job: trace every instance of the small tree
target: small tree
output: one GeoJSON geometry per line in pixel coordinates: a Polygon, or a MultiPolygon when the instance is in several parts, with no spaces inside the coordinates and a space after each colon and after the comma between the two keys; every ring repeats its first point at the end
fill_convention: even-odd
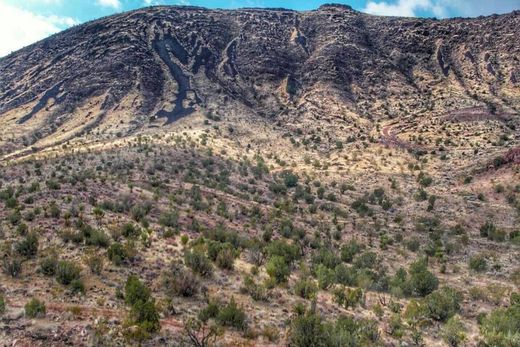
{"type": "Polygon", "coordinates": [[[160,326],[159,315],[156,309],[155,302],[151,295],[150,289],[135,276],[129,276],[125,285],[125,303],[131,307],[129,315],[129,322],[138,325],[144,335],[147,336],[148,334],[156,332],[160,330],[160,326]]]}

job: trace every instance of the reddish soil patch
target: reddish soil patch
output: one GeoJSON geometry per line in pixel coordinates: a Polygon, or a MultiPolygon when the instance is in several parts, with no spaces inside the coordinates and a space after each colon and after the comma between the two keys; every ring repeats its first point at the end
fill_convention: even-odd
{"type": "Polygon", "coordinates": [[[414,151],[421,150],[426,150],[422,146],[403,140],[398,137],[400,130],[404,130],[404,128],[400,128],[398,123],[394,125],[388,125],[382,128],[380,142],[385,145],[391,147],[414,151]]]}
{"type": "Polygon", "coordinates": [[[518,164],[520,164],[520,147],[516,147],[516,148],[511,149],[505,154],[504,158],[507,163],[518,164]]]}
{"type": "Polygon", "coordinates": [[[441,118],[446,121],[457,122],[470,122],[474,121],[497,120],[503,122],[507,121],[511,118],[509,114],[493,114],[489,112],[489,110],[483,107],[470,107],[472,108],[467,108],[455,110],[450,112],[441,118]]]}

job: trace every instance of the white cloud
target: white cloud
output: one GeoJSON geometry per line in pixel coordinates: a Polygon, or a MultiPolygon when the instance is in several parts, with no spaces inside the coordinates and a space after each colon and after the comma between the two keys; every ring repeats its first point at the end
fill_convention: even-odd
{"type": "Polygon", "coordinates": [[[96,0],[96,4],[103,7],[109,7],[117,10],[121,9],[122,5],[120,1],[121,0],[96,0]]]}
{"type": "Polygon", "coordinates": [[[397,16],[412,17],[417,16],[418,11],[427,11],[438,17],[444,18],[450,15],[456,14],[460,16],[468,16],[489,15],[495,13],[506,13],[520,8],[520,0],[505,0],[483,1],[478,1],[478,6],[475,5],[476,0],[385,0],[381,1],[377,0],[370,0],[362,11],[367,13],[386,16],[397,16]]]}
{"type": "Polygon", "coordinates": [[[49,36],[75,24],[80,24],[77,20],[69,17],[49,16],[41,16],[25,10],[10,5],[4,4],[0,2],[0,57],[4,56],[12,52],[49,36]]]}
{"type": "Polygon", "coordinates": [[[390,3],[383,1],[381,2],[369,1],[363,11],[367,13],[379,15],[390,16],[398,16],[411,17],[416,16],[416,10],[428,10],[433,8],[433,3],[429,0],[399,0],[395,3],[390,3]]]}

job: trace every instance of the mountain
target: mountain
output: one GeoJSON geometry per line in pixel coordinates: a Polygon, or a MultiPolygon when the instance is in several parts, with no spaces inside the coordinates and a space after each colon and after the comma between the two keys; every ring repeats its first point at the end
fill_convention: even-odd
{"type": "Polygon", "coordinates": [[[324,5],[315,11],[299,12],[280,9],[265,10],[253,9],[227,11],[188,7],[154,7],[105,18],[72,28],[24,49],[0,60],[0,111],[4,139],[15,131],[4,152],[30,145],[37,147],[66,141],[99,129],[112,129],[115,122],[122,134],[132,134],[150,126],[162,126],[194,113],[248,114],[276,121],[299,121],[317,119],[330,122],[339,117],[360,126],[359,132],[367,134],[368,129],[360,123],[403,117],[426,116],[471,107],[491,107],[505,113],[518,112],[518,90],[520,81],[519,58],[520,44],[515,38],[520,19],[519,13],[473,19],[436,20],[369,16],[342,5],[324,5]]]}
{"type": "Polygon", "coordinates": [[[463,345],[516,346],[519,340],[520,232],[520,12],[469,19],[429,19],[371,16],[344,5],[326,4],[313,11],[300,12],[283,9],[212,10],[198,7],[152,7],[124,13],[76,26],[0,59],[0,340],[10,345],[175,346],[388,346],[401,345],[452,346],[463,345]]]}

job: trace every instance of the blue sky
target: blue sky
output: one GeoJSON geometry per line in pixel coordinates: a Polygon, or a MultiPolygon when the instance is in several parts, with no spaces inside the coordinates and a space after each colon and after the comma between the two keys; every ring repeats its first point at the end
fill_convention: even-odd
{"type": "Polygon", "coordinates": [[[191,5],[215,8],[266,7],[281,7],[299,10],[309,10],[318,8],[322,3],[331,2],[347,4],[360,11],[380,15],[430,17],[444,18],[457,16],[472,17],[497,13],[505,13],[520,8],[520,0],[321,0],[292,0],[286,1],[264,0],[247,0],[243,1],[233,0],[0,0],[0,57],[69,27],[78,24],[107,15],[151,5],[191,5]]]}

